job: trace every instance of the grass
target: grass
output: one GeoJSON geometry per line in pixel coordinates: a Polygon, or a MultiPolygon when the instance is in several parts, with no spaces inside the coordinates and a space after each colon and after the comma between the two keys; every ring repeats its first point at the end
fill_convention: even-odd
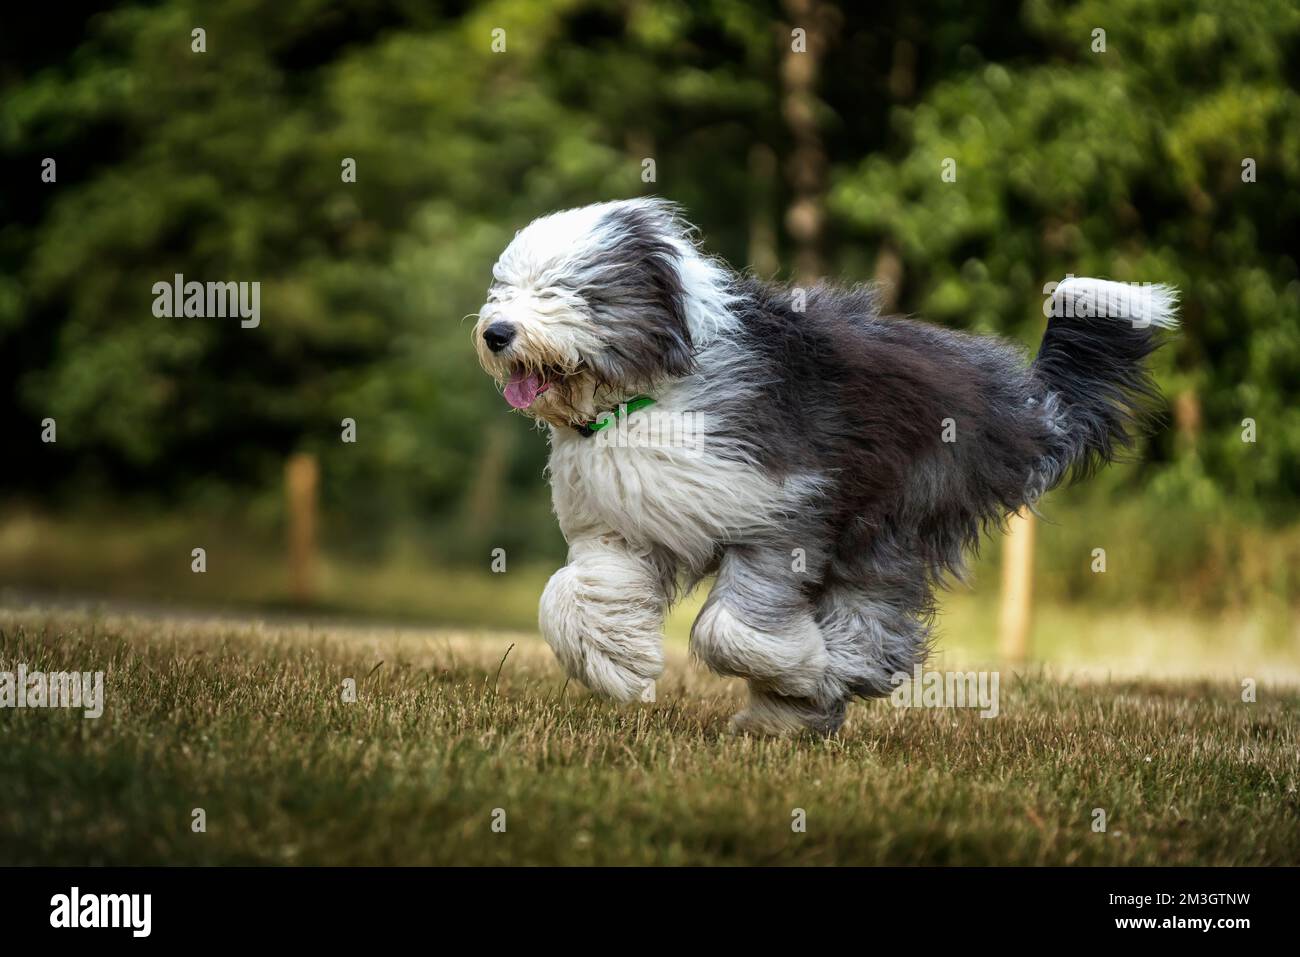
{"type": "MultiPolygon", "coordinates": [[[[537,597],[550,573],[563,561],[562,540],[553,526],[531,546],[510,549],[507,574],[492,574],[490,545],[475,546],[455,562],[441,548],[466,533],[418,523],[387,533],[375,529],[364,546],[350,532],[324,536],[318,560],[314,601],[304,605],[293,600],[281,524],[258,509],[189,508],[167,512],[126,506],[56,514],[9,502],[0,506],[0,599],[80,600],[85,594],[232,611],[284,611],[374,616],[423,623],[530,630],[536,626],[537,597]],[[206,549],[207,573],[191,573],[191,550],[198,545],[206,549]]],[[[1041,607],[1066,607],[1065,616],[1045,614],[1037,641],[1055,659],[1057,646],[1074,656],[1081,636],[1107,664],[1131,658],[1133,625],[1151,612],[1178,628],[1178,660],[1145,661],[1184,672],[1251,664],[1237,655],[1285,654],[1300,678],[1300,523],[1261,527],[1226,518],[1148,509],[1138,500],[1087,504],[1054,499],[1047,511],[1053,518],[1038,522],[1034,588],[1041,607]],[[1072,626],[1080,605],[1107,610],[1096,622],[1119,625],[1111,640],[1091,624],[1080,637],[1072,626]],[[1106,547],[1108,572],[1092,573],[1094,547],[1106,547]]],[[[1001,577],[1001,539],[991,535],[972,565],[973,590],[960,588],[945,600],[949,640],[975,651],[996,629],[994,609],[1001,577]]],[[[671,635],[685,636],[696,602],[687,604],[668,628],[671,635]]]]}
{"type": "MultiPolygon", "coordinates": [[[[529,631],[536,628],[538,596],[557,564],[511,559],[505,574],[489,574],[486,561],[479,567],[446,567],[409,542],[370,562],[325,551],[320,559],[318,600],[306,607],[292,602],[283,551],[275,540],[251,534],[232,519],[170,517],[67,519],[0,509],[0,606],[85,604],[88,596],[113,596],[107,607],[169,607],[179,613],[343,615],[463,629],[529,631]],[[207,549],[207,573],[192,574],[190,550],[197,542],[207,549]]],[[[1036,660],[1074,676],[1154,676],[1164,678],[1268,676],[1300,685],[1300,615],[1276,597],[1214,611],[1194,606],[1172,608],[1093,597],[1069,603],[1053,596],[1048,575],[1040,570],[1033,649],[1036,660]]],[[[942,596],[937,664],[985,665],[996,661],[999,570],[986,559],[976,565],[972,588],[961,586],[942,596]]],[[[667,636],[683,646],[706,592],[699,588],[675,609],[666,626],[667,636]]]]}
{"type": "Polygon", "coordinates": [[[0,612],[0,669],[104,670],[108,703],[102,718],[34,709],[0,712],[0,864],[1294,864],[1300,856],[1300,691],[1261,680],[1256,704],[1243,703],[1237,681],[1058,680],[1044,670],[1002,675],[1000,717],[986,721],[972,711],[894,709],[886,702],[855,706],[844,734],[831,740],[762,740],[727,736],[725,718],[740,705],[738,688],[694,669],[674,641],[657,703],[622,709],[599,701],[563,679],[544,645],[531,636],[479,632],[318,627],[12,610],[0,612]],[[348,676],[357,682],[357,701],[343,702],[340,689],[348,676]],[[1092,831],[1094,808],[1107,811],[1107,831],[1092,831]],[[206,811],[206,832],[191,830],[194,808],[206,811]],[[791,830],[796,808],[806,812],[806,832],[791,830]],[[494,808],[505,811],[505,833],[493,832],[494,808]]]}
{"type": "MultiPolygon", "coordinates": [[[[196,519],[180,516],[75,519],[53,518],[22,510],[0,510],[0,588],[48,601],[81,600],[86,595],[110,595],[120,600],[233,611],[304,611],[291,600],[290,578],[281,541],[217,513],[196,519]],[[206,548],[206,573],[191,572],[191,549],[206,548]]],[[[510,561],[508,575],[490,575],[487,560],[475,568],[439,565],[408,540],[381,558],[340,557],[328,551],[319,556],[316,599],[309,611],[464,625],[491,623],[498,627],[535,627],[538,595],[553,567],[510,561]]]]}

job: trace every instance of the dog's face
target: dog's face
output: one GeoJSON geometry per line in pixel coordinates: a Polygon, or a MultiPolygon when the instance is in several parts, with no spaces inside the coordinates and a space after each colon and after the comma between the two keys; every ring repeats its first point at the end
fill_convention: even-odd
{"type": "Polygon", "coordinates": [[[691,249],[672,206],[661,200],[641,199],[593,205],[538,218],[515,236],[493,268],[493,280],[472,336],[482,367],[501,384],[510,406],[557,425],[579,425],[593,420],[601,409],[637,393],[652,390],[657,382],[692,371],[695,350],[687,321],[681,262],[691,249]]]}

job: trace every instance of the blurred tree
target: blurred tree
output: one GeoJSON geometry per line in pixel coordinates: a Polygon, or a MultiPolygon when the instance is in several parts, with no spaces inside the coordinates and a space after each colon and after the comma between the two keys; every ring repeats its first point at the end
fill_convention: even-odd
{"type": "Polygon", "coordinates": [[[822,252],[825,219],[824,200],[827,159],[821,138],[819,116],[823,108],[817,96],[819,68],[831,35],[838,25],[838,10],[817,0],[785,0],[784,6],[790,24],[788,48],[782,56],[781,77],[783,86],[782,111],[793,147],[786,164],[792,199],[786,215],[786,227],[795,242],[795,274],[799,282],[809,283],[821,278],[823,267],[822,252]]]}
{"type": "MultiPolygon", "coordinates": [[[[1206,495],[1293,501],[1300,488],[1300,293],[1295,224],[1300,213],[1300,97],[1295,89],[1300,49],[1300,10],[1285,0],[1195,1],[1172,4],[1109,0],[1070,5],[1034,0],[1004,29],[1022,33],[1040,48],[1039,55],[992,63],[975,48],[961,50],[962,64],[891,115],[894,144],[838,173],[832,207],[862,235],[899,250],[908,278],[901,306],[934,319],[986,331],[1013,332],[1034,343],[1042,331],[1043,284],[1068,273],[1176,283],[1183,290],[1185,330],[1165,362],[1168,393],[1191,392],[1183,407],[1193,437],[1156,486],[1175,501],[1206,495]],[[1241,422],[1250,416],[1270,433],[1267,443],[1243,444],[1241,422]],[[955,161],[955,183],[940,176],[945,159],[955,161]],[[1105,30],[1105,51],[1094,50],[1097,29],[1105,30]]],[[[1167,436],[1158,452],[1166,461],[1180,452],[1167,436]]]]}
{"type": "Polygon", "coordinates": [[[1154,492],[1171,500],[1290,501],[1300,492],[1300,295],[1294,226],[1300,204],[1300,12],[1284,0],[1095,1],[1066,5],[1044,0],[887,0],[869,8],[815,3],[835,42],[818,47],[815,89],[800,86],[800,131],[790,135],[789,5],[778,0],[511,0],[423,5],[396,0],[195,3],[123,3],[66,25],[6,23],[0,72],[0,167],[10,187],[0,201],[0,429],[24,466],[4,475],[5,488],[43,497],[70,492],[192,501],[265,495],[276,510],[285,457],[300,450],[319,457],[325,509],[368,531],[408,515],[467,516],[441,547],[473,550],[484,540],[530,552],[559,550],[543,483],[544,442],[506,409],[476,365],[467,338],[494,259],[517,227],[554,208],[653,191],[683,202],[715,251],[737,265],[787,275],[806,237],[782,229],[778,209],[824,208],[814,238],[821,272],[851,281],[881,276],[895,284],[901,309],[955,325],[1037,339],[1043,283],[1070,272],[1177,282],[1185,291],[1186,332],[1163,361],[1169,395],[1188,394],[1185,440],[1164,436],[1153,446],[1154,492]],[[188,279],[260,281],[262,324],[253,330],[231,320],[154,318],[151,287],[179,272],[188,279]],[[58,447],[39,447],[41,418],[58,419],[58,447]],[[1260,441],[1243,445],[1240,421],[1256,419],[1260,441]],[[58,160],[57,183],[40,183],[43,158],[58,160]],[[341,419],[356,419],[357,442],[340,441],[341,419]],[[206,30],[207,53],[191,52],[194,28],[206,30]],[[655,181],[642,181],[644,153],[655,161],[655,181]],[[1091,51],[1097,28],[1107,30],[1105,53],[1091,51]],[[944,159],[955,161],[956,182],[940,178],[944,159]],[[775,175],[810,164],[818,177],[775,175]]]}
{"type": "MultiPolygon", "coordinates": [[[[10,442],[29,449],[45,415],[60,421],[59,455],[32,456],[33,472],[6,477],[11,487],[81,480],[184,497],[222,489],[271,489],[287,454],[303,448],[321,456],[327,502],[346,504],[362,523],[403,506],[446,512],[465,502],[471,477],[505,474],[532,500],[542,496],[543,442],[483,444],[486,423],[528,427],[509,415],[472,359],[466,317],[479,306],[493,260],[516,228],[551,208],[646,191],[664,191],[704,208],[742,208],[747,184],[743,160],[756,116],[771,112],[764,73],[766,18],[742,5],[491,2],[463,11],[422,13],[403,3],[332,4],[305,0],[273,11],[255,3],[126,5],[91,20],[75,56],[7,80],[1,142],[14,177],[35,184],[41,155],[59,154],[62,174],[26,219],[5,233],[6,281],[0,288],[0,336],[22,359],[6,418],[10,442]],[[198,281],[259,281],[263,319],[255,330],[217,319],[159,319],[151,315],[152,285],[178,273],[198,281]],[[640,158],[625,151],[631,135],[656,153],[660,182],[642,183],[640,158]],[[358,422],[355,445],[338,439],[344,416],[358,422]],[[516,447],[524,459],[502,474],[500,455],[516,447]],[[191,29],[206,30],[206,53],[191,51],[191,29]],[[719,149],[742,160],[718,164],[719,149]]],[[[483,533],[534,538],[501,513],[483,533]]],[[[740,248],[744,229],[731,229],[731,248],[740,248]]],[[[472,499],[481,522],[485,498],[472,499]]]]}

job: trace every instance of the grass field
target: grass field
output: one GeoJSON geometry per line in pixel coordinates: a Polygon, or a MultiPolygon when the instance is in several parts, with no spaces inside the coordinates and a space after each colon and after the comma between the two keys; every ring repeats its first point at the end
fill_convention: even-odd
{"type": "Polygon", "coordinates": [[[1044,672],[1002,675],[1000,717],[982,720],[974,711],[895,709],[887,701],[855,706],[844,734],[831,740],[761,740],[728,736],[725,719],[740,703],[738,688],[693,668],[675,641],[657,702],[620,710],[563,681],[545,646],[532,637],[480,632],[319,627],[13,610],[0,612],[0,670],[104,670],[107,706],[98,721],[65,710],[0,711],[0,864],[1294,864],[1300,861],[1300,692],[1260,679],[1257,703],[1243,703],[1237,679],[1162,682],[1059,680],[1044,672]],[[356,680],[356,702],[341,700],[346,678],[356,680]],[[1106,832],[1092,830],[1096,807],[1107,812],[1106,832]],[[196,807],[206,814],[206,831],[191,828],[196,807]],[[793,829],[802,808],[806,830],[793,829]]]}

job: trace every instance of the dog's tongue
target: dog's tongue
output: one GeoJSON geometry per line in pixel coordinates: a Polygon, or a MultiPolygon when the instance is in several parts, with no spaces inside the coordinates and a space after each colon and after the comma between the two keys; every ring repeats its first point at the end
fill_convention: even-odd
{"type": "Polygon", "coordinates": [[[514,372],[504,390],[504,396],[511,406],[516,409],[523,409],[529,407],[535,400],[542,387],[541,377],[536,373],[514,372]]]}

